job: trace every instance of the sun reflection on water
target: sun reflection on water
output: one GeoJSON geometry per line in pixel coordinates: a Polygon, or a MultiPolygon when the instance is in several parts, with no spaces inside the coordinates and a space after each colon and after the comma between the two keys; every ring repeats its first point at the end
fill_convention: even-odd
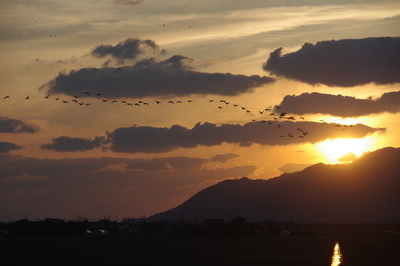
{"type": "Polygon", "coordinates": [[[331,266],[339,266],[343,260],[342,257],[342,255],[340,251],[339,243],[337,242],[336,241],[334,248],[334,250],[332,258],[331,266]]]}

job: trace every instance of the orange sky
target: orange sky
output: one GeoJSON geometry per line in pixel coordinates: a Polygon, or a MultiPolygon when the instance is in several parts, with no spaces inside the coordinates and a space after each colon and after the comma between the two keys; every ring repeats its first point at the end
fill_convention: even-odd
{"type": "Polygon", "coordinates": [[[347,163],[366,152],[387,146],[400,147],[400,133],[399,48],[400,4],[396,1],[284,1],[276,5],[254,1],[235,1],[228,5],[222,1],[62,1],[38,0],[34,1],[5,1],[1,2],[0,78],[0,221],[18,220],[27,215],[31,220],[51,217],[74,219],[80,215],[87,218],[148,216],[177,206],[202,189],[228,178],[267,179],[288,171],[297,171],[316,163],[347,163]]]}

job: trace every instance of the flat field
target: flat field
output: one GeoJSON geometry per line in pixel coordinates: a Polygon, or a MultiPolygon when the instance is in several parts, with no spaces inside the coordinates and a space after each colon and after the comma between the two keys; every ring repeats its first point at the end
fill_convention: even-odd
{"type": "Polygon", "coordinates": [[[21,265],[25,263],[32,265],[68,265],[88,263],[92,265],[244,265],[296,266],[298,265],[317,266],[331,265],[331,258],[335,241],[339,242],[344,261],[340,266],[373,265],[400,265],[400,234],[396,234],[396,228],[383,226],[377,227],[353,225],[321,225],[313,237],[298,236],[294,237],[262,237],[250,236],[241,238],[205,237],[184,237],[172,238],[165,234],[106,235],[102,236],[80,237],[10,237],[0,238],[0,259],[1,265],[21,265]]]}

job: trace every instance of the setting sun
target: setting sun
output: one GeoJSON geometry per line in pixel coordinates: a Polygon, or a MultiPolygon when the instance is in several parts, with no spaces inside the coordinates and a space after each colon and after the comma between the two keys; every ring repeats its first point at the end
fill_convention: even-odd
{"type": "MultiPolygon", "coordinates": [[[[317,144],[316,143],[316,147],[319,152],[323,154],[328,163],[338,163],[342,157],[349,154],[349,157],[352,153],[356,157],[358,157],[371,149],[373,142],[373,138],[353,139],[346,139],[338,138],[331,140],[326,140],[317,144]]],[[[344,161],[352,161],[351,156],[349,160],[341,160],[344,161]]]]}

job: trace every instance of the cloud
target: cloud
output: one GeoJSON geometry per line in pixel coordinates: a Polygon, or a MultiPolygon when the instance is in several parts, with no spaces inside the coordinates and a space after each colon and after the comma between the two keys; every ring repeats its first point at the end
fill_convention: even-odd
{"type": "Polygon", "coordinates": [[[283,48],[278,48],[270,54],[270,57],[263,66],[263,69],[274,75],[296,80],[311,84],[323,84],[331,86],[351,87],[370,83],[381,84],[391,84],[400,82],[400,76],[398,72],[400,68],[400,37],[379,37],[375,38],[355,39],[349,39],[316,42],[316,44],[306,43],[298,51],[282,55],[283,48]]]}
{"type": "Polygon", "coordinates": [[[353,153],[350,152],[346,154],[339,158],[338,157],[338,161],[346,162],[353,161],[357,159],[357,156],[353,153]]]}
{"type": "Polygon", "coordinates": [[[233,96],[245,93],[251,92],[256,88],[274,82],[274,79],[264,76],[255,75],[249,76],[218,73],[209,73],[194,71],[190,64],[195,59],[179,55],[175,55],[161,62],[153,58],[140,60],[133,65],[115,68],[108,67],[102,68],[85,68],[78,70],[73,70],[69,74],[61,73],[52,80],[40,87],[40,90],[44,90],[51,94],[82,95],[90,88],[94,88],[106,97],[113,98],[120,98],[124,97],[139,98],[150,96],[166,97],[173,95],[180,96],[213,94],[218,95],[233,96]]]}
{"type": "Polygon", "coordinates": [[[0,141],[0,153],[8,153],[12,150],[16,150],[21,148],[21,146],[19,146],[13,143],[0,141]]]}
{"type": "Polygon", "coordinates": [[[39,126],[32,124],[27,123],[20,120],[3,117],[0,116],[0,133],[36,133],[40,130],[39,126]]]}
{"type": "Polygon", "coordinates": [[[141,4],[145,2],[142,0],[115,0],[113,1],[116,5],[125,6],[136,6],[141,4]]]}
{"type": "Polygon", "coordinates": [[[127,169],[136,170],[141,170],[149,172],[157,171],[178,170],[199,170],[203,164],[210,160],[203,158],[178,157],[168,157],[166,158],[139,159],[133,160],[127,167],[127,169]]]}
{"type": "Polygon", "coordinates": [[[112,189],[122,191],[128,188],[153,187],[182,186],[186,186],[200,183],[209,180],[221,180],[231,177],[238,177],[251,174],[255,171],[257,167],[253,165],[236,166],[228,168],[203,168],[199,169],[196,161],[202,161],[206,162],[210,159],[200,158],[187,158],[183,157],[157,158],[147,160],[137,159],[113,158],[101,157],[103,158],[86,158],[42,159],[19,156],[14,156],[0,155],[0,159],[6,163],[0,164],[0,178],[1,190],[12,190],[16,189],[27,190],[33,190],[41,188],[63,189],[74,191],[72,194],[79,193],[86,193],[85,190],[105,190],[112,189]],[[176,167],[172,167],[167,169],[145,169],[151,164],[157,165],[161,162],[168,164],[172,161],[175,161],[176,167]],[[128,165],[132,166],[121,170],[115,170],[117,165],[128,165]],[[183,162],[192,160],[191,166],[183,166],[183,162]]]}
{"type": "Polygon", "coordinates": [[[310,93],[304,93],[300,95],[286,95],[279,105],[279,107],[286,112],[300,115],[307,114],[328,114],[333,116],[348,117],[355,117],[386,112],[394,114],[400,112],[400,91],[392,92],[384,93],[380,98],[374,99],[370,97],[366,99],[358,99],[354,97],[338,95],[325,94],[316,92],[310,93]]]}
{"type": "MultiPolygon", "coordinates": [[[[306,121],[302,122],[284,121],[279,122],[273,121],[263,121],[261,122],[253,122],[242,125],[236,124],[224,124],[220,126],[207,122],[202,124],[198,123],[191,129],[177,125],[172,126],[168,128],[150,127],[146,126],[140,127],[131,127],[119,128],[107,134],[107,144],[110,149],[115,152],[132,153],[163,153],[168,152],[182,148],[193,148],[199,146],[213,146],[220,145],[224,143],[235,144],[243,147],[247,147],[256,144],[272,146],[280,146],[304,143],[315,143],[330,138],[361,138],[374,133],[382,133],[387,130],[383,128],[373,128],[360,124],[354,125],[343,130],[338,128],[334,124],[311,122],[306,121]]],[[[220,156],[215,158],[222,159],[220,156]]]]}
{"type": "Polygon", "coordinates": [[[0,154],[0,193],[4,210],[1,214],[3,218],[26,213],[28,217],[32,215],[46,217],[57,214],[63,217],[75,217],[77,212],[85,216],[101,218],[103,214],[114,214],[129,213],[137,217],[146,214],[159,212],[174,207],[202,189],[224,179],[250,175],[258,168],[253,165],[238,165],[233,167],[213,168],[199,168],[200,163],[208,162],[211,158],[192,158],[182,157],[139,159],[115,158],[104,157],[100,158],[80,158],[46,159],[0,154]],[[167,169],[153,169],[157,165],[168,165],[167,169]]]}
{"type": "Polygon", "coordinates": [[[103,58],[107,56],[110,56],[116,59],[119,64],[124,64],[126,60],[131,60],[135,59],[139,56],[147,53],[158,54],[166,54],[166,51],[164,49],[160,50],[159,46],[153,41],[149,39],[143,40],[136,38],[129,38],[119,43],[114,46],[110,45],[104,45],[102,44],[94,48],[91,53],[94,57],[103,58]]]}
{"type": "Polygon", "coordinates": [[[96,137],[92,140],[90,139],[78,138],[74,138],[63,136],[57,138],[53,138],[53,143],[45,144],[41,145],[41,149],[45,149],[50,150],[61,152],[70,152],[81,151],[92,150],[101,146],[102,142],[104,141],[104,137],[96,137]]]}
{"type": "Polygon", "coordinates": [[[209,160],[212,162],[218,162],[225,163],[230,160],[235,158],[240,157],[240,155],[232,153],[228,153],[224,154],[217,154],[209,160]]]}
{"type": "Polygon", "coordinates": [[[292,173],[296,172],[301,171],[307,167],[311,166],[311,164],[302,164],[288,163],[278,168],[278,170],[284,173],[292,173]]]}

